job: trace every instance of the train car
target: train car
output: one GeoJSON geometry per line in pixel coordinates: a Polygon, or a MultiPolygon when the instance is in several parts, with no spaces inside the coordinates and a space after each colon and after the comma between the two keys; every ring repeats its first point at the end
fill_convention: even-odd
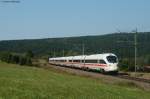
{"type": "Polygon", "coordinates": [[[93,70],[97,70],[103,72],[118,72],[118,59],[116,55],[112,53],[102,53],[104,54],[100,54],[84,55],[75,56],[63,57],[49,58],[49,63],[57,65],[71,67],[84,69],[93,70]]]}

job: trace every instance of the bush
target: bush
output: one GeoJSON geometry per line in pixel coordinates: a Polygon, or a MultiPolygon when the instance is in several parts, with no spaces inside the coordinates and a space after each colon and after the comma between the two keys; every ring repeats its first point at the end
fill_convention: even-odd
{"type": "Polygon", "coordinates": [[[119,64],[120,70],[127,71],[133,71],[135,67],[134,66],[134,59],[130,58],[127,58],[120,60],[119,64]]]}
{"type": "Polygon", "coordinates": [[[20,55],[22,54],[18,55],[20,54],[15,54],[7,52],[5,52],[1,53],[0,57],[1,55],[0,60],[8,63],[11,63],[23,65],[30,65],[31,67],[32,63],[31,58],[26,56],[20,55]]]}

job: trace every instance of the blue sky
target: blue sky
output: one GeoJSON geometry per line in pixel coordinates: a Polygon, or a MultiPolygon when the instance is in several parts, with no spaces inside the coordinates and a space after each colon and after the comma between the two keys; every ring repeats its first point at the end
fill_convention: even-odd
{"type": "Polygon", "coordinates": [[[94,35],[99,35],[117,32],[117,30],[119,30],[123,32],[126,31],[128,32],[134,30],[132,29],[138,28],[138,31],[150,31],[150,0],[19,0],[22,2],[17,4],[5,3],[0,2],[0,40],[24,39],[41,38],[65,37],[71,36],[94,35]]]}

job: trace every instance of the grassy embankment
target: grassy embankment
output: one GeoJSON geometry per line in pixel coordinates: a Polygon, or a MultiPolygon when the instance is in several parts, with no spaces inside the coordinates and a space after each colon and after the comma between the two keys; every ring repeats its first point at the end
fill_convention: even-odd
{"type": "Polygon", "coordinates": [[[80,77],[78,76],[55,72],[50,70],[40,69],[42,68],[28,67],[10,64],[8,64],[0,62],[0,99],[51,99],[149,99],[150,95],[150,92],[139,89],[135,87],[129,87],[106,84],[102,82],[99,80],[95,80],[90,78],[80,77]]]}

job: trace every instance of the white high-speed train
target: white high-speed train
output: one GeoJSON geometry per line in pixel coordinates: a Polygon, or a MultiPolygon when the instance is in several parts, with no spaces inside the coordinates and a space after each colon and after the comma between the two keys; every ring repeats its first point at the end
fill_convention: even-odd
{"type": "Polygon", "coordinates": [[[97,54],[87,55],[73,56],[63,57],[49,58],[49,63],[52,64],[63,66],[70,67],[80,68],[82,69],[97,70],[103,72],[118,72],[118,59],[116,55],[112,53],[106,53],[102,54],[97,54]]]}

